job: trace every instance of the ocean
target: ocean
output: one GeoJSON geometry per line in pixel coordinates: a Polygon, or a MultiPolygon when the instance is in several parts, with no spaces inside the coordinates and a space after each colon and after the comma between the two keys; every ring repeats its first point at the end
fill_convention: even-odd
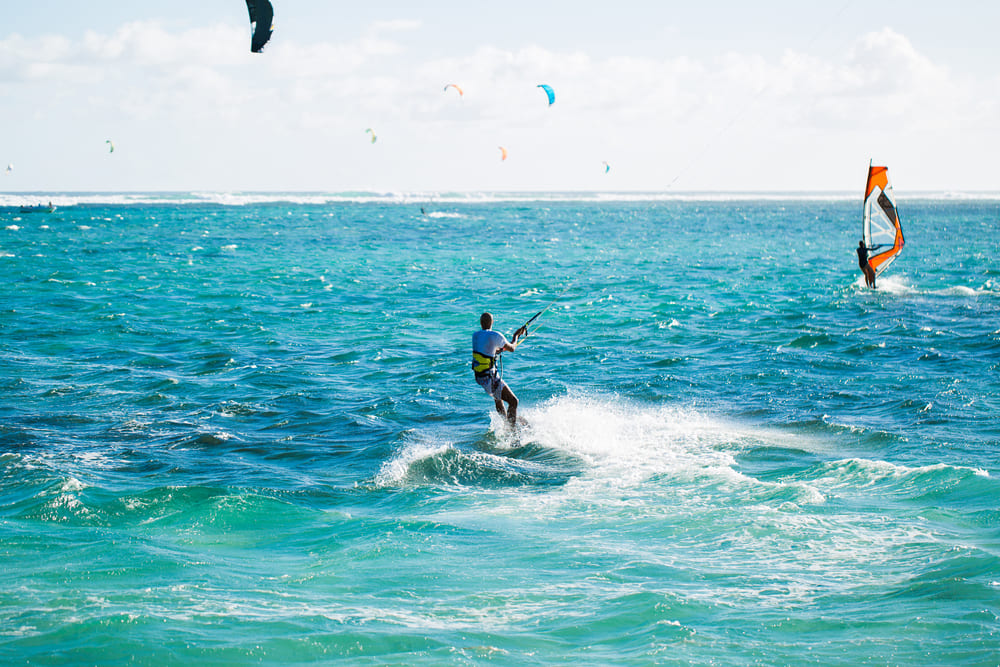
{"type": "Polygon", "coordinates": [[[1000,197],[897,195],[907,246],[873,291],[866,289],[854,255],[861,228],[861,195],[383,194],[46,194],[0,196],[0,657],[3,664],[710,665],[997,665],[1000,649],[1000,197]],[[487,309],[505,334],[551,303],[523,345],[504,356],[504,378],[520,398],[524,427],[509,430],[470,373],[470,337],[487,309]],[[55,213],[21,213],[17,204],[51,201],[55,213]]]}

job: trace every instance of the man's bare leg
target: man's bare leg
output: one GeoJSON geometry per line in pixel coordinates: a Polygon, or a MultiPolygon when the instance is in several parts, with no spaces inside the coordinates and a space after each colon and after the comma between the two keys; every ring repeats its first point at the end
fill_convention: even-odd
{"type": "MultiPolygon", "coordinates": [[[[517,413],[518,399],[508,387],[504,387],[501,397],[508,404],[506,416],[511,425],[515,427],[517,420],[517,413]]],[[[501,401],[497,401],[498,407],[501,401]]]]}

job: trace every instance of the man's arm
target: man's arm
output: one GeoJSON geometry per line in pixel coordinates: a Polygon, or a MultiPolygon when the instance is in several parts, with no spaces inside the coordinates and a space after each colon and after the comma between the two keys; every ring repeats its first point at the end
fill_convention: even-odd
{"type": "Polygon", "coordinates": [[[510,342],[504,349],[513,351],[519,343],[519,339],[527,335],[527,328],[523,325],[514,333],[510,342]]]}

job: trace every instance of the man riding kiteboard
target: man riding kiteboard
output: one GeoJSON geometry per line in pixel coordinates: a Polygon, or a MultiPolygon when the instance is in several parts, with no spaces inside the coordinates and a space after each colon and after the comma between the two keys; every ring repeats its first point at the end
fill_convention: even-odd
{"type": "Polygon", "coordinates": [[[472,337],[473,355],[472,365],[476,381],[494,399],[497,412],[506,418],[512,426],[516,425],[518,400],[516,396],[500,376],[497,364],[500,354],[505,351],[515,351],[519,339],[527,333],[527,325],[520,327],[513,335],[509,342],[502,333],[492,330],[493,316],[485,311],[480,318],[481,330],[475,332],[472,337]],[[508,405],[505,411],[504,402],[508,405]]]}

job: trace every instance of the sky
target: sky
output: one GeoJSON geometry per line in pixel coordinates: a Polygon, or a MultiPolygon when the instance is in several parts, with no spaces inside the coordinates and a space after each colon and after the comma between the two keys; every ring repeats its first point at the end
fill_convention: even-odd
{"type": "Polygon", "coordinates": [[[998,192],[1000,141],[1000,4],[994,0],[789,1],[541,0],[406,2],[319,0],[275,0],[274,35],[262,54],[249,53],[250,27],[244,0],[153,2],[41,0],[0,0],[0,192],[130,191],[194,191],[449,192],[453,191],[846,192],[861,190],[868,163],[888,164],[897,196],[926,192],[998,192]],[[553,86],[557,101],[549,107],[541,83],[553,86]]]}

